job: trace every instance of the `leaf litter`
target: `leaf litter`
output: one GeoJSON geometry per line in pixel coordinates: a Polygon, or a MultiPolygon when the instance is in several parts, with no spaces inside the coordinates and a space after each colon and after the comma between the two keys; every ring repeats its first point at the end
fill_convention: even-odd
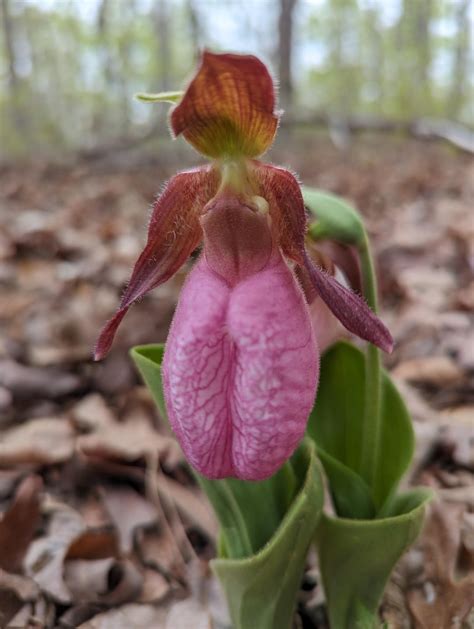
{"type": "MultiPolygon", "coordinates": [[[[143,240],[149,205],[162,182],[175,171],[177,156],[170,152],[167,163],[144,154],[131,157],[126,166],[104,159],[99,170],[87,162],[6,164],[0,166],[0,550],[0,626],[99,629],[230,627],[222,598],[206,564],[215,552],[217,526],[214,516],[186,468],[182,454],[131,365],[127,350],[134,344],[164,341],[186,269],[135,307],[120,332],[111,355],[102,364],[91,363],[91,349],[101,325],[112,313],[143,240]]],[[[470,207],[474,194],[472,165],[466,157],[439,146],[396,141],[380,146],[376,139],[367,138],[345,154],[309,134],[276,142],[274,161],[291,163],[303,181],[349,198],[364,214],[373,243],[381,290],[381,314],[397,338],[396,350],[386,360],[413,414],[418,446],[415,463],[405,485],[425,484],[435,488],[439,500],[430,510],[422,537],[400,562],[388,586],[381,609],[382,617],[398,628],[468,627],[474,550],[474,363],[472,267],[474,236],[470,207]]],[[[311,556],[298,610],[305,627],[326,628],[318,571],[311,556]]]]}

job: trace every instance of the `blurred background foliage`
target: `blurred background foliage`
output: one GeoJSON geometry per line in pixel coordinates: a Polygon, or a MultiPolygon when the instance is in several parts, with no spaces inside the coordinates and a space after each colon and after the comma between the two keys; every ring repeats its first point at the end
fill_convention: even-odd
{"type": "Polygon", "coordinates": [[[134,101],[133,96],[136,91],[155,91],[179,88],[191,71],[200,48],[251,52],[264,58],[280,81],[280,103],[294,117],[312,112],[326,116],[364,116],[369,125],[373,117],[394,120],[412,120],[428,116],[472,124],[472,0],[203,0],[0,0],[0,158],[40,154],[59,155],[80,150],[88,151],[166,135],[163,110],[134,101]]]}

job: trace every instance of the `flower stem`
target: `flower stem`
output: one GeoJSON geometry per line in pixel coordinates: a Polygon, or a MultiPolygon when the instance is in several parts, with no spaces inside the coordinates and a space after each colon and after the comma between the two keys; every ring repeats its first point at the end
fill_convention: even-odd
{"type": "MultiPolygon", "coordinates": [[[[366,371],[365,386],[365,401],[362,431],[362,443],[360,469],[362,475],[371,487],[373,487],[376,473],[377,462],[379,457],[379,449],[381,433],[381,367],[380,352],[376,346],[369,344],[366,349],[365,360],[366,371]]],[[[374,267],[368,238],[365,232],[363,241],[358,245],[362,276],[364,295],[368,304],[375,313],[377,312],[377,288],[374,267]]]]}

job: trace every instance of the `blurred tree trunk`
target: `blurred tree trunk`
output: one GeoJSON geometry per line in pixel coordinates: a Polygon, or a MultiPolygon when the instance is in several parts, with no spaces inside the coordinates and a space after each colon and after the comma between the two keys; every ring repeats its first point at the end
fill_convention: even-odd
{"type": "Polygon", "coordinates": [[[466,86],[469,69],[470,34],[469,15],[470,0],[460,0],[457,5],[456,10],[456,33],[451,87],[448,98],[447,109],[448,115],[454,118],[458,117],[462,109],[466,93],[466,86]]]}
{"type": "Polygon", "coordinates": [[[18,76],[16,70],[16,64],[14,44],[14,36],[13,21],[11,17],[9,0],[1,0],[1,7],[2,23],[3,37],[5,45],[5,51],[8,69],[8,79],[9,87],[13,95],[16,92],[18,84],[18,76]]]}
{"type": "Polygon", "coordinates": [[[200,20],[194,0],[187,0],[186,7],[187,14],[189,22],[190,32],[193,51],[193,56],[196,61],[199,57],[201,45],[202,33],[200,20]]]}
{"type": "Polygon", "coordinates": [[[20,80],[17,71],[17,64],[16,53],[14,44],[15,38],[15,25],[11,13],[11,8],[9,0],[1,0],[1,18],[6,60],[8,71],[9,100],[8,105],[9,113],[12,125],[16,128],[19,141],[26,136],[26,121],[23,104],[21,101],[21,89],[20,80]]]}
{"type": "Polygon", "coordinates": [[[429,73],[432,61],[431,40],[431,34],[430,29],[433,11],[433,0],[420,0],[414,3],[417,9],[414,38],[414,43],[417,43],[418,51],[417,59],[418,57],[417,79],[424,90],[425,95],[428,96],[430,92],[430,88],[429,73]]]}
{"type": "Polygon", "coordinates": [[[396,54],[398,58],[398,83],[399,87],[400,109],[408,115],[412,115],[421,108],[429,109],[432,102],[432,94],[430,78],[430,71],[432,60],[432,48],[431,23],[433,16],[433,0],[403,0],[402,10],[397,27],[397,39],[396,54]]]}
{"type": "Polygon", "coordinates": [[[166,0],[156,0],[154,15],[154,19],[157,36],[158,56],[158,84],[163,91],[169,90],[171,86],[172,58],[170,40],[170,22],[168,9],[166,0]]]}
{"type": "Polygon", "coordinates": [[[280,0],[279,27],[279,39],[278,56],[280,104],[287,109],[291,109],[293,101],[292,61],[293,39],[293,19],[296,0],[280,0]]]}

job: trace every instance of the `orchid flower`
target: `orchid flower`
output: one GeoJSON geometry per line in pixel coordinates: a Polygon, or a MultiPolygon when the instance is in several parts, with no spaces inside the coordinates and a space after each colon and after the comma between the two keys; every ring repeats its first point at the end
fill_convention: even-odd
{"type": "Polygon", "coordinates": [[[96,360],[106,356],[118,326],[133,303],[174,275],[203,240],[203,252],[184,285],[166,344],[163,366],[163,382],[169,421],[190,463],[207,478],[235,477],[256,481],[270,476],[288,459],[302,438],[315,397],[319,372],[319,352],[307,302],[294,271],[300,268],[310,280],[318,296],[348,330],[390,352],[393,338],[382,323],[360,297],[313,263],[305,248],[306,214],[300,187],[294,175],[285,169],[256,160],[271,146],[279,121],[272,78],[264,64],[254,56],[205,52],[197,72],[169,116],[173,136],[182,135],[194,148],[211,160],[210,164],[177,174],[169,181],[153,207],[146,246],[137,261],[117,312],[102,330],[95,351],[96,360]]]}

